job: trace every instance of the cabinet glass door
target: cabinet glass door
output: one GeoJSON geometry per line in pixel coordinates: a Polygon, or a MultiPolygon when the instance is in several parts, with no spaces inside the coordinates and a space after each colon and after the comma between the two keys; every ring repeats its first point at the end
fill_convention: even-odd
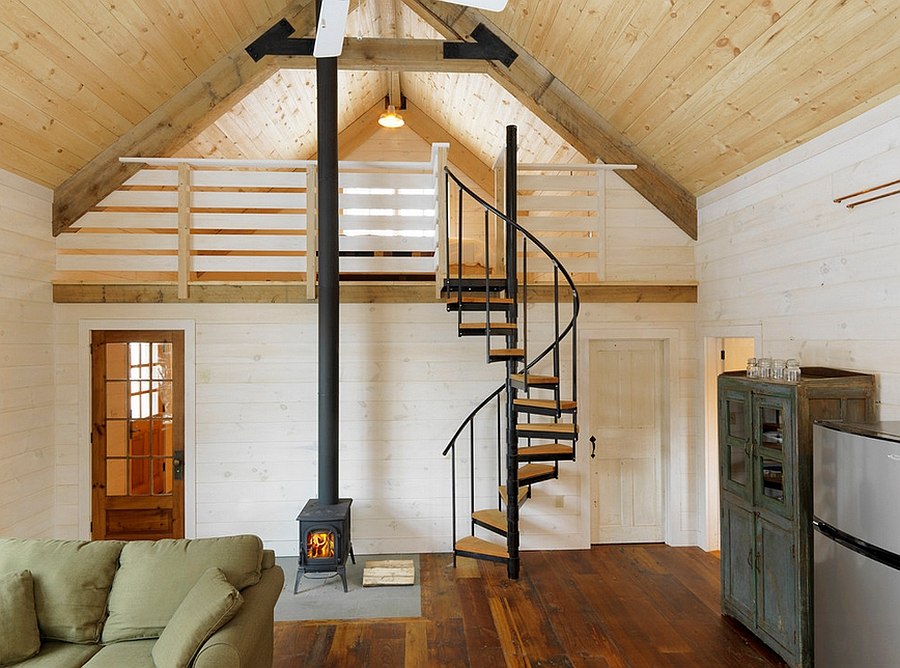
{"type": "Polygon", "coordinates": [[[750,441],[750,394],[745,392],[727,391],[721,407],[721,428],[723,432],[721,457],[722,477],[724,486],[730,491],[748,500],[751,500],[749,447],[750,441]]]}
{"type": "Polygon", "coordinates": [[[755,442],[754,471],[756,503],[787,518],[792,517],[792,508],[790,466],[791,450],[790,398],[786,397],[764,395],[755,395],[754,400],[754,438],[755,442]]]}

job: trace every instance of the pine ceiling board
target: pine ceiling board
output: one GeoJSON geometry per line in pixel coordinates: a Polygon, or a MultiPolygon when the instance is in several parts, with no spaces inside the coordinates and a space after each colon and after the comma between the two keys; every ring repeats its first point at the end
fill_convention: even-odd
{"type": "Polygon", "coordinates": [[[13,99],[20,99],[34,106],[38,111],[53,119],[54,123],[59,123],[69,128],[76,129],[79,135],[99,149],[114,141],[118,136],[98,122],[93,116],[45,85],[38,79],[31,76],[4,58],[0,58],[0,91],[5,91],[2,96],[5,104],[10,104],[13,99]]]}
{"type": "Polygon", "coordinates": [[[872,0],[869,11],[861,11],[857,8],[838,10],[833,17],[837,20],[811,26],[804,25],[801,30],[804,34],[794,36],[789,49],[780,47],[751,71],[745,72],[739,89],[731,91],[724,106],[720,105],[695,114],[691,126],[680,130],[679,134],[669,138],[665,144],[653,145],[654,154],[659,160],[668,161],[669,157],[698,146],[710,138],[714,138],[731,120],[736,119],[746,127],[741,135],[749,137],[756,133],[753,121],[744,112],[775,91],[779,91],[777,105],[784,111],[791,103],[791,96],[801,93],[789,87],[799,72],[810,66],[824,66],[823,58],[840,47],[844,39],[856,39],[865,28],[884,19],[887,9],[894,4],[894,0],[872,0]],[[879,3],[883,12],[874,11],[879,3]]]}
{"type": "Polygon", "coordinates": [[[661,121],[638,145],[641,150],[656,157],[682,142],[708,114],[714,116],[717,110],[733,96],[738,82],[742,82],[742,88],[780,56],[786,55],[794,67],[802,64],[791,52],[794,46],[816,30],[819,25],[852,23],[860,8],[845,2],[823,2],[819,0],[801,0],[738,56],[709,79],[669,116],[661,121]]]}
{"type": "MultiPolygon", "coordinates": [[[[226,52],[232,45],[241,41],[241,36],[228,11],[219,0],[193,0],[194,8],[203,18],[226,52]]],[[[180,0],[184,4],[192,0],[180,0]]]]}
{"type": "Polygon", "coordinates": [[[236,34],[236,38],[232,41],[243,41],[255,33],[257,28],[268,22],[271,17],[270,12],[267,10],[264,17],[260,17],[262,22],[258,24],[251,14],[248,8],[248,3],[243,0],[215,0],[215,4],[219,7],[222,14],[227,18],[236,34]]]}
{"type": "MultiPolygon", "coordinates": [[[[102,38],[88,26],[63,2],[35,2],[29,4],[24,12],[17,7],[14,12],[20,26],[29,30],[46,33],[52,29],[60,38],[59,46],[67,59],[77,52],[89,62],[93,68],[103,71],[109,75],[114,83],[149,112],[167,99],[170,93],[171,82],[162,77],[154,78],[151,63],[142,62],[139,54],[131,50],[125,53],[117,53],[110,45],[113,35],[102,38]]],[[[114,41],[119,42],[120,35],[116,35],[114,41]]]]}
{"type": "MultiPolygon", "coordinates": [[[[639,2],[628,22],[612,41],[607,42],[604,58],[590,74],[590,83],[585,88],[586,92],[591,91],[605,114],[614,83],[619,75],[630,68],[633,60],[653,35],[660,24],[671,23],[677,19],[670,18],[673,12],[670,3],[654,2],[639,2]]],[[[642,78],[641,72],[636,74],[642,78]]],[[[694,5],[700,4],[695,0],[694,5]]]]}
{"type": "MultiPolygon", "coordinates": [[[[849,78],[840,80],[821,92],[815,102],[795,107],[788,113],[776,119],[765,119],[767,132],[756,133],[741,142],[738,151],[727,151],[705,169],[696,169],[682,177],[700,192],[704,192],[773,158],[815,136],[836,126],[881,102],[900,94],[900,83],[885,89],[884,72],[893,71],[895,81],[900,78],[900,48],[894,48],[881,56],[880,61],[867,61],[871,66],[862,67],[849,78]],[[810,125],[810,105],[815,107],[814,115],[820,122],[810,125]]],[[[759,108],[749,112],[761,117],[767,109],[763,100],[759,108]]],[[[812,71],[809,80],[815,80],[816,72],[812,71]]],[[[894,31],[898,30],[894,18],[894,31]]],[[[701,151],[698,159],[705,157],[701,151]]]]}
{"type": "Polygon", "coordinates": [[[0,127],[0,141],[3,145],[2,167],[8,171],[40,184],[51,188],[66,178],[70,173],[48,162],[43,155],[39,157],[34,155],[34,143],[28,142],[27,150],[19,147],[7,135],[4,128],[0,127]]]}
{"type": "Polygon", "coordinates": [[[145,66],[167,83],[168,89],[173,91],[183,86],[195,76],[190,69],[166,41],[158,26],[151,22],[139,8],[125,0],[120,3],[102,3],[95,0],[66,0],[73,10],[102,40],[107,41],[117,53],[133,51],[132,60],[146,61],[145,66]]]}
{"type": "Polygon", "coordinates": [[[532,55],[540,60],[551,71],[565,71],[567,63],[573,63],[568,46],[573,36],[583,27],[583,11],[589,0],[571,0],[560,5],[551,29],[541,41],[535,44],[536,50],[532,51],[532,55]]]}
{"type": "MultiPolygon", "coordinates": [[[[257,28],[258,29],[270,24],[273,13],[266,4],[264,0],[234,0],[230,0],[237,4],[243,4],[246,10],[250,15],[253,21],[253,27],[249,29],[245,37],[255,33],[257,28]]],[[[290,3],[286,1],[281,3],[284,8],[290,3]]]]}
{"type": "Polygon", "coordinates": [[[527,35],[530,31],[536,15],[546,5],[557,3],[561,0],[510,0],[503,12],[491,13],[491,20],[518,44],[524,46],[527,35]]]}
{"type": "Polygon", "coordinates": [[[401,38],[418,39],[442,39],[441,34],[425,21],[416,13],[402,0],[395,0],[399,6],[400,16],[399,26],[401,33],[397,36],[401,38]]]}
{"type": "Polygon", "coordinates": [[[12,144],[57,168],[69,173],[75,172],[85,159],[57,141],[57,137],[39,133],[35,133],[33,127],[24,124],[15,118],[2,112],[16,111],[5,101],[3,107],[0,107],[0,137],[12,144]],[[48,160],[46,156],[52,156],[53,160],[48,160]]]}
{"type": "Polygon", "coordinates": [[[76,51],[69,48],[63,38],[32,14],[19,5],[4,10],[2,47],[4,51],[16,51],[24,41],[33,50],[41,53],[52,63],[51,70],[55,69],[66,72],[97,96],[108,102],[113,109],[133,123],[147,115],[147,110],[120,87],[107,71],[98,68],[89,60],[76,51]]]}
{"type": "Polygon", "coordinates": [[[629,134],[631,129],[638,121],[638,116],[657,100],[672,83],[676,81],[697,58],[698,45],[710,45],[710,49],[717,49],[715,45],[730,29],[739,16],[750,6],[758,7],[758,0],[735,0],[729,3],[710,3],[705,10],[647,75],[616,108],[609,116],[609,121],[629,134]]]}
{"type": "Polygon", "coordinates": [[[628,34],[635,13],[639,8],[641,2],[632,0],[631,0],[607,14],[602,25],[593,25],[584,29],[593,31],[594,37],[580,61],[569,64],[569,71],[562,73],[561,78],[571,90],[580,96],[597,110],[602,100],[602,91],[599,85],[603,72],[620,58],[621,54],[614,49],[621,36],[628,34]]]}
{"type": "Polygon", "coordinates": [[[621,131],[630,123],[630,113],[626,113],[624,117],[620,114],[633,93],[651,77],[654,77],[660,64],[668,60],[676,46],[683,43],[684,38],[691,28],[709,21],[711,13],[713,19],[719,16],[726,16],[726,4],[715,1],[697,1],[676,3],[652,28],[648,25],[647,30],[641,30],[640,34],[646,34],[646,40],[636,40],[629,50],[632,54],[631,59],[617,72],[612,72],[614,79],[606,86],[607,92],[603,101],[603,113],[613,126],[621,131]]]}
{"type": "MultiPolygon", "coordinates": [[[[654,130],[712,78],[728,66],[764,34],[788,10],[797,4],[798,0],[771,0],[766,4],[754,0],[721,35],[711,37],[707,32],[702,35],[710,40],[697,51],[695,58],[683,70],[678,62],[679,73],[669,80],[669,84],[647,108],[637,114],[625,131],[631,140],[638,143],[654,130]]],[[[662,76],[668,79],[670,75],[663,71],[662,76]]],[[[723,85],[733,86],[726,79],[723,85]]]]}
{"type": "Polygon", "coordinates": [[[155,4],[147,6],[155,8],[150,17],[152,21],[160,21],[165,27],[165,34],[187,35],[188,43],[182,41],[175,47],[180,56],[185,57],[195,75],[199,74],[223,56],[234,44],[223,44],[192,0],[157,0],[155,4]]]}

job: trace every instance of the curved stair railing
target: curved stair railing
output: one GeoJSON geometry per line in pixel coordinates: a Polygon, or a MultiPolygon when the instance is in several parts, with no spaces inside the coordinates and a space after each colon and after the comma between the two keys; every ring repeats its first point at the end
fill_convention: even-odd
{"type": "Polygon", "coordinates": [[[457,195],[455,239],[450,238],[451,224],[445,225],[447,249],[456,244],[456,272],[452,270],[448,251],[444,285],[448,310],[457,312],[458,336],[484,336],[487,362],[506,362],[506,381],[481,401],[461,423],[442,453],[451,456],[454,563],[458,555],[506,563],[510,579],[519,577],[519,507],[531,494],[531,485],[558,477],[560,461],[574,461],[577,438],[577,318],[580,306],[579,295],[573,279],[557,257],[529,231],[516,222],[516,127],[507,127],[506,214],[485,201],[445,167],[447,209],[449,213],[452,181],[457,195]],[[528,299],[529,293],[527,263],[529,255],[539,250],[553,265],[552,297],[554,330],[549,344],[533,357],[529,355],[528,299]],[[477,419],[486,412],[496,399],[496,411],[498,496],[495,508],[477,509],[475,428],[477,419]],[[464,201],[467,197],[483,211],[484,270],[479,274],[464,271],[464,201]],[[468,429],[470,535],[457,539],[458,507],[458,441],[468,429]],[[503,276],[492,276],[490,240],[490,216],[502,222],[504,233],[505,266],[503,276]],[[571,345],[570,399],[562,399],[562,343],[568,338],[571,345]],[[571,292],[571,318],[561,326],[560,275],[571,292]],[[506,538],[505,546],[475,535],[482,530],[506,538]],[[469,322],[464,314],[484,314],[484,322],[469,322]],[[505,338],[504,348],[491,347],[495,336],[505,338]],[[522,258],[521,298],[517,262],[518,253],[522,258]],[[521,338],[518,303],[522,304],[521,338]],[[551,393],[552,399],[532,397],[533,391],[537,397],[551,393]],[[541,373],[549,362],[549,373],[541,373]],[[528,418],[520,423],[520,414],[528,418]],[[491,319],[497,313],[502,319],[491,319]]]}

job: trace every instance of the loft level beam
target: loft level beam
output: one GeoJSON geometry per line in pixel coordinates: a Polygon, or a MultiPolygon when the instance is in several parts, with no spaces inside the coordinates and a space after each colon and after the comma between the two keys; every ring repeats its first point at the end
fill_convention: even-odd
{"type": "MultiPolygon", "coordinates": [[[[345,40],[339,59],[340,69],[392,69],[400,66],[405,71],[445,71],[462,72],[485,71],[484,67],[474,67],[466,61],[489,61],[496,60],[508,67],[517,59],[517,53],[482,24],[473,29],[471,37],[474,41],[458,41],[376,38],[345,40]]],[[[289,21],[282,19],[245,48],[247,53],[256,63],[266,56],[280,57],[279,64],[280,68],[290,68],[292,59],[302,59],[292,65],[296,68],[311,68],[315,66],[312,57],[315,39],[291,36],[295,31],[289,21]]]]}
{"type": "MultiPolygon", "coordinates": [[[[67,228],[140,169],[140,164],[119,162],[120,156],[161,156],[179,148],[195,133],[222,115],[275,71],[274,63],[252,61],[242,45],[232,50],[99,154],[54,190],[52,227],[54,236],[67,228]]],[[[315,27],[315,9],[313,0],[294,0],[278,16],[290,17],[299,31],[308,32],[315,27]]]]}
{"type": "Polygon", "coordinates": [[[693,239],[697,239],[697,216],[696,197],[632,145],[630,141],[558,79],[534,57],[488,20],[483,13],[471,8],[430,0],[406,0],[408,6],[447,39],[457,40],[471,34],[480,25],[487,26],[492,33],[515,51],[519,55],[509,67],[493,61],[488,62],[488,73],[521,102],[589,159],[610,163],[632,163],[638,166],[637,170],[621,172],[620,176],[693,239]]]}

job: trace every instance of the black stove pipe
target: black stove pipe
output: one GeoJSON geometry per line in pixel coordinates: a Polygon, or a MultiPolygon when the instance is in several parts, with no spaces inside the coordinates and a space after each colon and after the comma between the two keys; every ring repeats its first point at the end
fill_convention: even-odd
{"type": "Polygon", "coordinates": [[[318,360],[319,369],[318,430],[318,501],[320,506],[338,504],[339,430],[339,298],[338,210],[338,134],[337,111],[337,58],[319,58],[316,62],[317,95],[318,191],[318,360]]]}

